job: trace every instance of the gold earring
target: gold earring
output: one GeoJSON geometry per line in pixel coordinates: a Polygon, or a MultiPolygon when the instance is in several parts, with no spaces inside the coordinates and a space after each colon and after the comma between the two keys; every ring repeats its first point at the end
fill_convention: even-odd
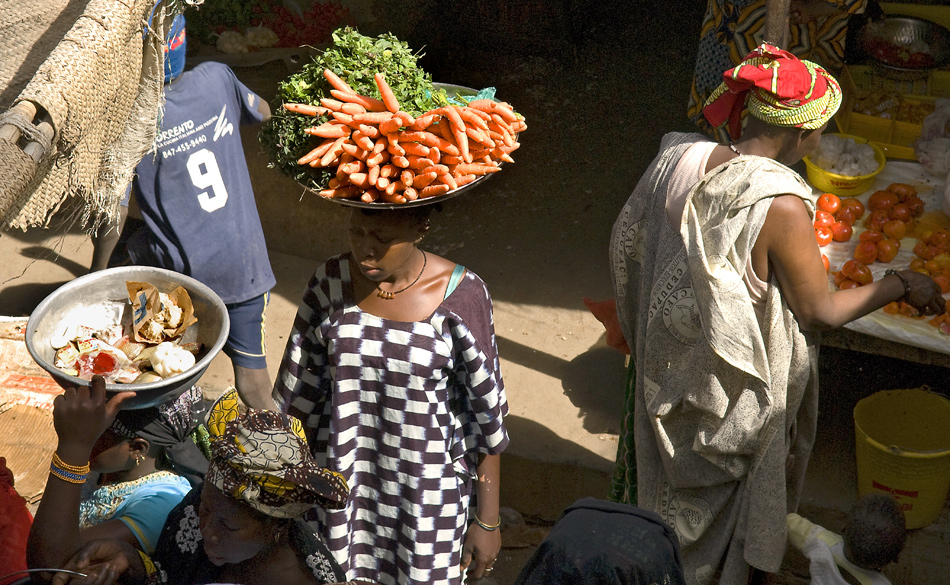
{"type": "Polygon", "coordinates": [[[140,454],[137,454],[134,456],[135,460],[135,465],[136,467],[141,464],[145,457],[140,454]]]}

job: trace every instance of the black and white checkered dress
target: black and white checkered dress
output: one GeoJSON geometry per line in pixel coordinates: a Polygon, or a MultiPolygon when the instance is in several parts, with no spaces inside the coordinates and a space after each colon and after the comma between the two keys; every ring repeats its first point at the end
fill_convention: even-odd
{"type": "Polygon", "coordinates": [[[317,510],[317,521],[332,553],[350,578],[388,584],[461,584],[461,542],[465,533],[478,453],[497,454],[509,443],[503,420],[508,411],[495,341],[491,300],[484,282],[470,271],[428,319],[416,322],[390,321],[362,311],[353,301],[348,255],[331,258],[315,272],[304,294],[279,371],[276,390],[288,411],[306,423],[317,462],[344,475],[352,491],[345,509],[336,511],[317,510]]]}

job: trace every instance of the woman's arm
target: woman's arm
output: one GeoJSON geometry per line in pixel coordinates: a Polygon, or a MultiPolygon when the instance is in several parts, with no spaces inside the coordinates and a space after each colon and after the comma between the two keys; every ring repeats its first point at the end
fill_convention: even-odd
{"type": "Polygon", "coordinates": [[[28,565],[34,568],[61,567],[82,545],[79,523],[79,509],[82,485],[85,479],[79,469],[88,464],[93,446],[98,438],[111,423],[124,400],[135,395],[130,392],[119,393],[106,402],[105,381],[100,377],[95,377],[90,388],[69,388],[54,400],[54,424],[59,440],[44,493],[36,513],[29,536],[27,553],[28,565]]]}
{"type": "Polygon", "coordinates": [[[827,330],[839,327],[899,299],[903,299],[925,314],[932,314],[943,311],[945,304],[938,285],[928,276],[909,270],[900,272],[909,281],[911,293],[904,299],[904,287],[900,278],[892,275],[858,288],[834,291],[828,290],[828,280],[814,234],[814,226],[803,201],[796,196],[786,195],[774,199],[755,245],[756,250],[763,246],[767,252],[770,269],[774,271],[783,295],[803,330],[827,330]]]}
{"type": "Polygon", "coordinates": [[[461,569],[465,571],[470,569],[472,578],[481,578],[491,571],[493,565],[501,549],[499,491],[500,483],[500,455],[481,455],[477,469],[476,494],[476,521],[469,526],[463,545],[461,569]]]}

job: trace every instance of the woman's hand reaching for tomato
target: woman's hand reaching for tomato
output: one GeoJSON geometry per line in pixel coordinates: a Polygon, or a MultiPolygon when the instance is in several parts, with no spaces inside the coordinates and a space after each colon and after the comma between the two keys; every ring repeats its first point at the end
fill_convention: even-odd
{"type": "Polygon", "coordinates": [[[946,311],[946,301],[942,296],[941,289],[938,283],[930,276],[911,270],[903,270],[898,273],[905,278],[909,286],[909,290],[907,294],[899,299],[914,307],[923,315],[937,315],[946,311]]]}

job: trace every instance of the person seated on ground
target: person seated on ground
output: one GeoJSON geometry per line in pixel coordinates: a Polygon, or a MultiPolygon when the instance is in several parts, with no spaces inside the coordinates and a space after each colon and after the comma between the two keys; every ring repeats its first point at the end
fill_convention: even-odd
{"type": "Polygon", "coordinates": [[[594,498],[583,498],[568,507],[518,575],[515,585],[571,585],[582,583],[589,585],[628,585],[661,583],[665,585],[685,585],[676,534],[656,514],[633,506],[594,498]]]}
{"type": "Polygon", "coordinates": [[[169,515],[153,555],[145,555],[120,539],[99,539],[87,543],[59,568],[86,573],[87,581],[63,572],[56,573],[52,585],[64,585],[74,579],[84,582],[112,583],[117,580],[126,585],[156,584],[191,585],[222,583],[245,585],[340,583],[345,580],[344,573],[323,544],[300,517],[315,505],[338,508],[345,502],[349,489],[341,476],[317,465],[310,454],[300,420],[275,411],[252,409],[240,413],[237,392],[232,389],[221,396],[210,409],[207,425],[211,444],[211,462],[203,485],[192,489],[169,515]]]}
{"type": "Polygon", "coordinates": [[[905,517],[899,503],[892,497],[883,493],[872,493],[861,498],[848,512],[841,535],[834,533],[794,513],[787,515],[789,544],[803,553],[810,561],[811,585],[890,585],[890,580],[880,572],[888,565],[897,561],[906,543],[907,533],[905,517]]]}
{"type": "Polygon", "coordinates": [[[81,544],[97,538],[118,538],[147,553],[153,552],[168,514],[203,476],[209,463],[192,438],[205,415],[201,390],[193,387],[172,401],[150,408],[117,411],[121,403],[132,392],[120,393],[121,400],[107,403],[104,382],[99,377],[91,387],[69,388],[54,400],[53,419],[58,441],[46,487],[30,532],[28,557],[31,568],[60,566],[81,544]],[[94,492],[83,494],[83,487],[89,474],[98,474],[98,482],[94,492]]]}

